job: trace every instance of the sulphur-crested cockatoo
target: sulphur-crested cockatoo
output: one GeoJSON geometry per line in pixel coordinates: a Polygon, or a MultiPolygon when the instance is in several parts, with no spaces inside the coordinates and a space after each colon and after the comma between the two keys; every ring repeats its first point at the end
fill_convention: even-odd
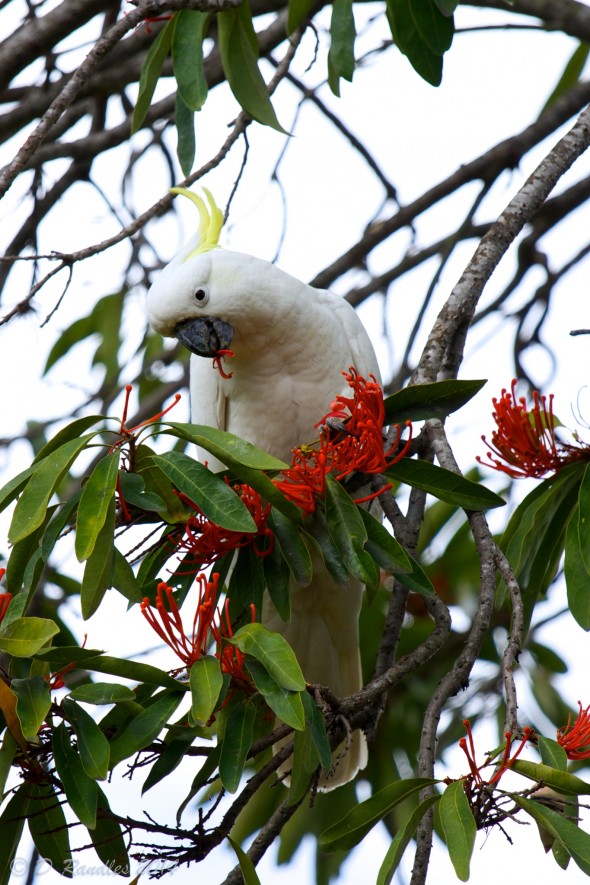
{"type": "MultiPolygon", "coordinates": [[[[200,213],[199,231],[157,277],[148,294],[148,313],[151,326],[163,336],[175,337],[192,352],[190,375],[192,421],[229,431],[290,464],[292,449],[317,438],[319,432],[314,427],[328,411],[336,395],[349,392],[342,374],[353,365],[361,376],[380,376],[372,344],[354,309],[340,297],[328,291],[315,289],[260,258],[220,248],[217,243],[224,217],[205,188],[207,203],[188,190],[174,189],[193,200],[200,213]],[[212,357],[229,346],[234,354],[227,364],[226,378],[212,368],[212,357]]],[[[336,584],[317,555],[312,554],[315,569],[310,586],[303,588],[292,582],[291,620],[286,624],[266,600],[263,621],[269,629],[280,631],[294,649],[307,682],[327,685],[337,697],[347,696],[361,689],[358,623],[362,594],[362,584],[351,578],[345,586],[336,584]]],[[[328,790],[350,780],[366,763],[366,744],[363,734],[355,731],[348,753],[341,757],[332,775],[321,786],[328,790]]],[[[202,455],[214,471],[223,467],[208,453],[202,455]]]]}

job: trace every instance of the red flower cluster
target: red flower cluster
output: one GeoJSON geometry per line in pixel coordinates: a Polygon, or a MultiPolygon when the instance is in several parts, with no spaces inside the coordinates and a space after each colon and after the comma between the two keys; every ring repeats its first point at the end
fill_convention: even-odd
{"type": "MultiPolygon", "coordinates": [[[[316,499],[325,493],[326,474],[332,473],[339,482],[354,472],[371,474],[382,473],[391,465],[406,455],[411,443],[411,422],[405,422],[410,432],[402,447],[398,450],[403,430],[396,424],[396,437],[391,447],[385,453],[383,442],[383,428],[385,421],[385,409],[382,389],[372,375],[367,381],[352,366],[347,373],[343,373],[353,393],[353,397],[337,396],[331,407],[331,411],[316,425],[320,430],[319,449],[305,446],[293,450],[293,464],[275,484],[284,494],[306,513],[315,511],[316,499]]],[[[375,494],[381,494],[389,486],[385,487],[375,494]]],[[[358,499],[357,504],[368,499],[358,499]]]]}
{"type": "MultiPolygon", "coordinates": [[[[251,680],[243,668],[245,655],[226,640],[234,635],[228,613],[229,600],[226,601],[222,615],[217,613],[217,605],[219,574],[213,573],[210,581],[201,573],[196,577],[199,584],[199,596],[190,633],[186,633],[183,625],[182,618],[171,587],[162,582],[158,584],[155,613],[147,596],[140,605],[141,612],[157,635],[169,646],[188,670],[201,656],[206,654],[212,637],[217,647],[215,655],[220,661],[221,669],[244,687],[251,688],[251,680]]],[[[255,618],[255,608],[251,606],[253,621],[255,618]]]]}
{"type": "Polygon", "coordinates": [[[559,442],[555,435],[555,420],[553,412],[553,394],[548,399],[533,390],[533,408],[528,410],[524,396],[517,399],[515,391],[516,380],[512,380],[511,391],[502,390],[501,398],[492,400],[494,407],[493,417],[497,426],[492,435],[491,443],[482,435],[483,440],[489,450],[486,461],[477,456],[478,462],[503,472],[514,478],[529,477],[540,478],[549,473],[556,473],[567,464],[580,460],[590,460],[590,445],[575,446],[559,442]]]}
{"type": "MultiPolygon", "coordinates": [[[[0,624],[1,624],[7,612],[10,603],[12,598],[12,593],[0,593],[0,624]]],[[[0,581],[5,576],[6,570],[5,568],[0,568],[0,581]]]]}
{"type": "Polygon", "coordinates": [[[463,723],[467,733],[467,738],[461,738],[458,744],[466,755],[471,773],[467,777],[476,788],[497,784],[502,776],[511,766],[520,754],[534,731],[529,727],[523,728],[523,738],[513,755],[511,757],[512,735],[509,731],[505,733],[506,744],[500,762],[491,778],[484,780],[481,775],[482,769],[488,765],[488,760],[478,767],[475,756],[475,750],[473,737],[469,721],[465,719],[463,723]]]}
{"type": "Polygon", "coordinates": [[[177,545],[177,549],[186,550],[197,566],[211,565],[225,554],[252,543],[258,556],[265,556],[273,550],[274,536],[267,526],[267,522],[271,509],[270,504],[263,505],[261,497],[256,491],[246,484],[237,484],[234,489],[252,516],[256,525],[256,533],[237,532],[225,529],[208,519],[196,504],[183,495],[179,496],[195,510],[195,514],[188,519],[184,528],[184,534],[177,545]]]}
{"type": "Polygon", "coordinates": [[[585,759],[590,759],[590,705],[584,709],[580,701],[578,701],[579,711],[577,719],[572,726],[570,716],[567,725],[559,729],[557,733],[557,741],[565,751],[568,758],[573,761],[585,759]]]}

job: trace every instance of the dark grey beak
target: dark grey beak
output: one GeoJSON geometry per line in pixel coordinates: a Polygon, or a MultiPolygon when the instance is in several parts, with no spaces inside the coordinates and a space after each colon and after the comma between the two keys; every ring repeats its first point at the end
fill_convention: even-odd
{"type": "Polygon", "coordinates": [[[227,349],[232,341],[233,333],[232,326],[217,318],[202,317],[183,321],[175,329],[175,335],[178,339],[188,350],[197,355],[205,357],[213,357],[221,350],[227,349]]]}

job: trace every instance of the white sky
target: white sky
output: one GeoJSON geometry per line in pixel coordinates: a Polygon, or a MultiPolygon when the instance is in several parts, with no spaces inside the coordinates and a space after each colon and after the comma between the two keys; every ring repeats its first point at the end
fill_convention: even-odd
{"type": "MultiPolygon", "coordinates": [[[[576,43],[557,34],[507,32],[459,34],[445,64],[444,84],[436,91],[422,82],[395,50],[358,72],[352,87],[344,83],[342,100],[325,99],[374,152],[405,203],[491,145],[532,122],[553,87],[576,43]]],[[[298,277],[308,280],[339,253],[342,242],[352,242],[381,201],[381,190],[341,138],[323,131],[318,140],[316,110],[307,107],[280,170],[289,205],[287,234],[278,264],[298,277]]],[[[62,414],[80,402],[84,388],[92,389],[88,350],[41,379],[43,365],[54,339],[99,296],[116,289],[124,248],[114,254],[93,259],[76,271],[74,283],[58,313],[44,329],[39,326],[61,290],[57,284],[39,299],[39,313],[0,329],[0,369],[3,379],[0,436],[7,436],[30,420],[62,414]]],[[[254,125],[250,131],[250,160],[233,209],[226,241],[233,248],[271,259],[276,250],[280,220],[280,195],[268,179],[283,142],[278,134],[254,125]]],[[[461,376],[491,379],[474,403],[450,421],[462,466],[467,469],[480,451],[479,435],[489,429],[490,401],[512,378],[508,323],[496,319],[473,337],[461,376]]],[[[569,329],[590,326],[586,263],[568,277],[555,294],[548,329],[560,365],[551,384],[563,422],[570,422],[570,405],[587,382],[586,339],[570,339],[569,329]]],[[[470,882],[479,885],[522,879],[578,885],[587,878],[572,864],[565,874],[543,853],[534,826],[511,828],[516,847],[510,849],[501,833],[478,837],[470,882]]],[[[88,186],[81,201],[66,200],[43,234],[42,250],[68,251],[97,241],[114,229],[99,196],[88,186]]],[[[125,617],[123,601],[115,600],[107,612],[79,629],[92,632],[90,646],[108,643],[111,654],[138,654],[152,642],[136,611],[125,617]],[[119,634],[113,634],[113,624],[125,622],[119,634]]],[[[572,663],[571,673],[560,683],[571,704],[587,696],[588,638],[578,626],[562,619],[547,636],[572,663]]],[[[393,334],[394,358],[399,356],[413,321],[412,307],[430,281],[433,266],[419,270],[395,287],[386,319],[393,334]]],[[[225,90],[217,88],[197,121],[198,165],[218,149],[236,110],[225,90]]],[[[344,866],[339,885],[373,882],[389,841],[378,827],[344,866]]],[[[272,851],[258,868],[262,883],[313,882],[313,850],[303,845],[296,867],[275,869],[272,851]]],[[[150,174],[146,165],[134,182],[134,210],[139,213],[163,194],[169,183],[160,164],[154,161],[150,174]]],[[[220,881],[235,862],[230,852],[170,877],[175,882],[220,881]]],[[[584,207],[569,230],[552,236],[555,254],[569,255],[588,234],[588,207],[584,207]]],[[[241,159],[240,148],[205,181],[223,206],[241,159]]],[[[375,298],[360,314],[374,336],[385,376],[391,359],[381,337],[381,312],[375,298]]],[[[0,206],[0,228],[7,243],[13,234],[23,185],[17,183],[0,206]]],[[[462,249],[444,274],[424,331],[458,276],[472,249],[462,249]]],[[[499,213],[531,166],[529,158],[525,168],[503,176],[493,201],[499,213]]],[[[19,445],[0,455],[0,467],[7,479],[27,462],[28,446],[19,445]]],[[[160,221],[162,255],[170,257],[179,245],[176,222],[160,221]]],[[[432,882],[456,882],[444,850],[434,851],[432,882]]],[[[276,98],[282,124],[289,127],[297,95],[285,85],[276,98]]],[[[407,247],[407,235],[401,232],[379,255],[384,267],[407,247]]],[[[8,302],[17,302],[27,290],[27,270],[21,267],[11,283],[8,302]]],[[[443,211],[461,219],[475,193],[470,192],[445,206],[443,211]]],[[[440,213],[432,211],[420,224],[424,241],[441,226],[440,213]]],[[[134,318],[144,315],[139,297],[126,319],[126,332],[133,339],[134,318]]],[[[457,20],[464,25],[483,20],[482,12],[462,8],[457,20]]],[[[508,262],[491,283],[486,298],[491,298],[509,274],[508,262]]],[[[192,232],[195,211],[188,205],[178,205],[188,233],[192,232]]],[[[154,793],[148,811],[160,815],[168,800],[154,793]]],[[[465,771],[459,752],[447,760],[455,775],[465,771]]],[[[298,64],[303,71],[314,49],[309,41],[298,64]]],[[[547,363],[540,356],[535,368],[543,382],[547,363]]],[[[176,421],[188,418],[187,402],[175,412],[176,421]]],[[[98,162],[104,178],[112,159],[109,155],[98,162]]],[[[484,733],[478,741],[482,753],[493,737],[484,733]]],[[[576,177],[590,164],[587,156],[571,174],[576,177]]],[[[170,807],[187,782],[185,777],[170,797],[170,807]]],[[[123,807],[136,787],[126,784],[123,807]]],[[[0,164],[9,160],[12,151],[2,148],[0,164]]],[[[79,876],[79,882],[94,882],[97,875],[79,876]]],[[[58,878],[49,872],[42,880],[50,885],[58,878]]],[[[537,161],[549,147],[545,144],[534,153],[537,161]]],[[[315,79],[324,77],[320,61],[315,79]]],[[[113,179],[112,196],[116,199],[117,181],[113,179]]],[[[360,46],[374,39],[372,30],[360,46]]],[[[486,22],[500,18],[486,13],[486,22]]],[[[523,698],[523,711],[532,700],[523,698]]]]}

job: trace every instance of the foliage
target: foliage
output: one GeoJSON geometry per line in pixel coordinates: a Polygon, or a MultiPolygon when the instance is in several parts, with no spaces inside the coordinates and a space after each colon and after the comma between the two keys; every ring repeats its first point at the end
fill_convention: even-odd
{"type": "MultiPolygon", "coordinates": [[[[589,447],[575,436],[564,444],[551,409],[536,393],[531,407],[506,390],[495,404],[497,425],[487,466],[500,471],[509,493],[495,493],[478,467],[460,472],[444,424],[480,393],[485,381],[459,378],[465,335],[520,294],[514,334],[515,373],[527,382],[525,351],[539,342],[554,291],[588,248],[551,267],[540,241],[586,200],[587,180],[569,181],[557,197],[548,194],[590,142],[585,116],[495,222],[475,220],[496,182],[588,103],[590,88],[583,76],[590,34],[582,3],[563,0],[574,51],[538,119],[477,158],[406,206],[368,149],[326,105],[366,62],[364,5],[346,0],[236,3],[231,0],[138,0],[124,17],[117,3],[65,3],[28,5],[24,20],[0,46],[0,80],[7,109],[0,127],[3,141],[26,131],[30,137],[0,172],[0,194],[25,181],[27,214],[12,235],[0,273],[5,290],[21,258],[35,267],[27,293],[4,311],[3,325],[34,309],[65,270],[68,282],[46,314],[54,316],[83,262],[124,244],[129,251],[122,277],[78,313],[50,348],[45,369],[49,376],[84,350],[99,379],[78,413],[32,425],[22,434],[34,452],[26,467],[0,489],[0,510],[10,513],[0,608],[0,784],[0,881],[7,882],[25,830],[57,873],[72,876],[79,830],[102,864],[125,877],[137,860],[163,875],[229,844],[239,864],[226,881],[258,882],[255,865],[276,839],[282,862],[289,862],[306,832],[318,838],[317,882],[326,883],[378,824],[392,836],[376,882],[391,883],[405,854],[414,853],[413,885],[426,881],[434,832],[445,846],[458,879],[467,882],[477,832],[531,820],[560,868],[572,862],[590,875],[590,838],[578,821],[590,784],[575,772],[590,756],[589,707],[573,720],[554,683],[567,665],[538,638],[543,602],[566,580],[568,617],[589,631],[589,447]],[[384,399],[387,463],[383,469],[323,475],[307,509],[285,479],[298,471],[232,434],[172,419],[164,405],[186,382],[188,357],[142,326],[131,358],[125,335],[134,300],[161,265],[157,221],[172,206],[169,194],[138,214],[128,201],[128,184],[145,154],[156,148],[167,167],[170,183],[190,185],[227,160],[232,148],[258,122],[289,142],[297,127],[289,124],[278,87],[288,79],[348,139],[382,189],[385,202],[358,239],[312,281],[317,286],[341,285],[353,305],[389,291],[397,279],[437,257],[438,265],[384,399]],[[367,586],[360,622],[365,688],[343,700],[306,681],[287,641],[260,623],[266,598],[288,618],[291,582],[307,587],[313,571],[312,538],[335,581],[356,577],[367,586]],[[115,146],[130,147],[121,178],[122,219],[102,242],[62,253],[55,217],[61,201],[97,180],[99,160],[115,146]],[[110,654],[108,635],[102,648],[88,647],[68,629],[60,603],[74,600],[85,620],[102,611],[116,593],[165,647],[165,665],[110,654]],[[142,792],[163,795],[181,771],[185,788],[170,820],[150,820],[114,799],[109,782],[113,772],[142,780],[142,792]],[[372,738],[365,778],[371,794],[360,802],[350,783],[331,793],[317,792],[357,727],[372,738]],[[459,245],[482,242],[442,308],[418,359],[414,349],[438,279],[459,245]],[[477,181],[479,189],[464,219],[427,244],[415,233],[423,212],[477,181]],[[222,149],[194,169],[201,137],[223,82],[240,109],[222,149]],[[483,287],[506,249],[518,239],[515,273],[492,303],[478,308],[483,287]],[[498,747],[478,763],[470,722],[483,721],[492,709],[498,721],[498,747]],[[294,60],[305,40],[313,40],[327,90],[298,75],[294,60]],[[533,692],[541,725],[518,718],[516,670],[533,692]],[[405,228],[412,244],[383,271],[377,250],[405,228]],[[438,778],[434,767],[457,741],[467,758],[463,769],[438,778]],[[514,509],[503,506],[518,475],[540,480],[514,509]],[[385,524],[356,498],[368,481],[386,516],[385,524]],[[227,465],[219,475],[192,456],[196,444],[227,465]],[[95,47],[68,69],[69,39],[95,47]],[[140,404],[137,416],[127,419],[132,380],[140,404]],[[122,418],[112,418],[120,390],[127,386],[122,418]],[[502,530],[493,536],[484,515],[489,510],[502,530]],[[525,286],[532,270],[545,274],[539,286],[525,286]],[[40,58],[47,67],[42,77],[27,67],[40,58]],[[467,619],[452,625],[450,614],[460,607],[467,619]],[[413,424],[413,439],[400,440],[406,422],[413,424]],[[174,157],[167,130],[175,124],[174,157]]],[[[444,59],[459,36],[462,5],[446,0],[387,0],[372,11],[388,28],[367,55],[400,52],[408,61],[405,76],[440,85],[444,59]]],[[[549,3],[539,2],[533,12],[548,31],[557,28],[549,3]]],[[[531,14],[529,2],[514,0],[502,21],[531,14]]]]}

